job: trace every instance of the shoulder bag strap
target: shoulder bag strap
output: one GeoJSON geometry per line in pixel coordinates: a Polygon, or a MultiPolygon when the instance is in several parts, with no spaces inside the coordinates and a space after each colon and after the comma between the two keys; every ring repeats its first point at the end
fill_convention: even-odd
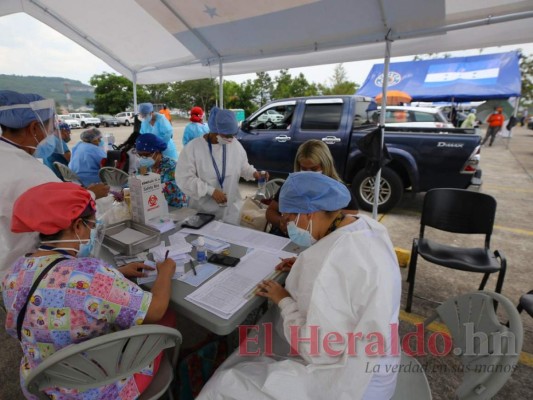
{"type": "Polygon", "coordinates": [[[25,317],[26,311],[29,301],[43,278],[55,265],[62,261],[68,258],[61,257],[51,262],[41,273],[34,282],[29,292],[26,300],[18,315],[17,320],[17,333],[19,341],[21,341],[21,332],[23,321],[25,317]]]}

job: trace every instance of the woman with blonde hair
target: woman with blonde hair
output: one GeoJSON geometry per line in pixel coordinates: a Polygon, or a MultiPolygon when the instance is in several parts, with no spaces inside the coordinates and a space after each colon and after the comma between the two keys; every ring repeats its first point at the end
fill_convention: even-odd
{"type": "MultiPolygon", "coordinates": [[[[342,180],[336,170],[331,152],[326,144],[320,140],[312,139],[300,145],[297,151],[294,162],[294,172],[307,171],[317,172],[343,183],[342,180]]],[[[279,198],[280,188],[269,205],[266,214],[266,219],[272,226],[270,233],[282,236],[287,236],[287,221],[284,219],[279,210],[279,198]]],[[[351,199],[348,205],[342,211],[347,214],[358,214],[358,206],[355,198],[350,191],[351,199]]]]}

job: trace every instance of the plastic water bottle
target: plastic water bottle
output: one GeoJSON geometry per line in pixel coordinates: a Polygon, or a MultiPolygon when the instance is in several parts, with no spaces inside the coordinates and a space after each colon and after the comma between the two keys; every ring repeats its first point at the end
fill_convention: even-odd
{"type": "Polygon", "coordinates": [[[258,186],[257,197],[260,197],[265,198],[266,196],[265,190],[266,182],[266,170],[265,172],[264,170],[260,172],[260,175],[258,181],[258,186]]]}
{"type": "Polygon", "coordinates": [[[199,236],[197,240],[196,251],[196,258],[197,262],[201,264],[207,262],[207,254],[205,244],[205,240],[203,236],[199,236]]]}

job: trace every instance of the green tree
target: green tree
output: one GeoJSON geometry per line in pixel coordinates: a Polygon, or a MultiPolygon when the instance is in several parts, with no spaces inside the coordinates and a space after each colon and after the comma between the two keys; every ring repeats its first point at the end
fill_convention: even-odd
{"type": "Polygon", "coordinates": [[[272,79],[267,72],[260,72],[256,74],[257,76],[253,83],[257,92],[257,97],[255,101],[258,105],[260,107],[267,103],[271,98],[274,86],[272,79]]]}
{"type": "Polygon", "coordinates": [[[520,104],[525,108],[530,108],[533,104],[533,56],[526,56],[522,55],[519,62],[521,74],[521,93],[520,104]]]}
{"type": "Polygon", "coordinates": [[[171,94],[171,85],[167,83],[157,84],[143,85],[144,89],[149,96],[151,102],[156,103],[163,103],[173,105],[171,99],[172,101],[171,94]]]}
{"type": "Polygon", "coordinates": [[[274,80],[274,88],[272,92],[272,99],[280,99],[290,97],[292,97],[292,93],[291,89],[292,83],[292,78],[290,74],[287,69],[282,69],[279,74],[274,80]]]}
{"type": "Polygon", "coordinates": [[[233,109],[243,109],[247,116],[257,108],[254,101],[257,97],[257,88],[253,81],[248,80],[239,84],[233,81],[224,81],[224,108],[233,109]]]}
{"type": "Polygon", "coordinates": [[[170,90],[167,102],[178,108],[185,110],[189,110],[194,106],[200,106],[207,112],[215,103],[215,97],[217,85],[214,79],[201,79],[197,80],[175,82],[170,85],[170,90]]]}
{"type": "Polygon", "coordinates": [[[353,95],[360,86],[354,82],[348,80],[346,71],[343,64],[337,64],[334,70],[333,76],[330,79],[331,83],[331,87],[322,87],[321,90],[323,94],[334,95],[353,95]]]}
{"type": "MultiPolygon", "coordinates": [[[[97,75],[93,75],[89,81],[90,85],[94,87],[94,101],[92,101],[95,113],[106,113],[115,114],[124,110],[132,106],[133,102],[133,84],[127,78],[113,74],[107,73],[97,75]]],[[[138,102],[149,101],[149,97],[142,87],[138,86],[137,96],[138,102]]]]}

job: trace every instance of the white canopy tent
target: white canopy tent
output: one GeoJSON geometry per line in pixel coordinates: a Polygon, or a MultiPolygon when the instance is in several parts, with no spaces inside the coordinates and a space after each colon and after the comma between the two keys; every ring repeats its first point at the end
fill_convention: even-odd
{"type": "Polygon", "coordinates": [[[21,12],[25,12],[76,42],[137,84],[146,84],[220,76],[287,68],[380,58],[386,53],[385,62],[392,56],[397,56],[533,42],[533,0],[268,0],[111,0],[1,0],[0,16],[21,12]]]}

